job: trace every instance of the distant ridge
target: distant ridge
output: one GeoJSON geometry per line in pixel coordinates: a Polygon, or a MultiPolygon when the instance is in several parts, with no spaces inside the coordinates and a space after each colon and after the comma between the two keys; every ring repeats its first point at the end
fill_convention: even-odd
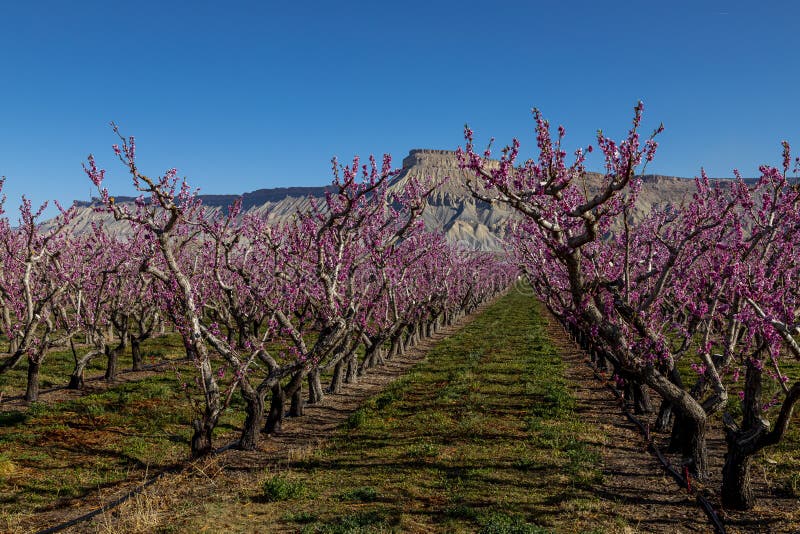
{"type": "MultiPolygon", "coordinates": [[[[423,214],[423,220],[429,230],[442,232],[452,242],[458,242],[473,248],[485,250],[500,250],[511,221],[518,215],[508,206],[475,201],[466,185],[466,180],[472,176],[461,169],[455,152],[450,150],[415,148],[402,160],[402,169],[389,187],[399,188],[412,177],[422,180],[447,181],[428,197],[428,204],[423,214]]],[[[260,189],[242,194],[199,195],[205,206],[224,211],[238,198],[242,198],[242,210],[246,213],[259,213],[276,221],[285,220],[295,213],[310,208],[309,197],[322,198],[330,186],[314,187],[287,187],[260,189]]],[[[643,185],[632,215],[638,221],[655,206],[669,203],[676,204],[691,195],[695,187],[693,179],[650,174],[643,176],[643,185]]],[[[79,208],[72,229],[78,233],[91,231],[92,223],[102,220],[110,231],[119,234],[126,234],[129,230],[125,224],[114,221],[108,214],[99,213],[92,208],[97,205],[97,198],[91,202],[75,202],[79,208]]],[[[601,175],[587,172],[587,185],[591,192],[599,187],[601,175]]],[[[117,203],[134,202],[134,197],[116,197],[117,203]]]]}
{"type": "MultiPolygon", "coordinates": [[[[205,206],[225,209],[238,199],[242,198],[242,209],[246,210],[269,202],[276,203],[291,197],[322,197],[330,186],[318,187],[284,187],[264,189],[260,189],[240,195],[230,194],[217,194],[199,195],[205,206]]],[[[90,207],[98,202],[98,198],[93,198],[91,202],[87,201],[76,201],[75,204],[81,207],[90,207]]],[[[114,198],[118,202],[133,202],[136,197],[119,196],[114,198]]]]}

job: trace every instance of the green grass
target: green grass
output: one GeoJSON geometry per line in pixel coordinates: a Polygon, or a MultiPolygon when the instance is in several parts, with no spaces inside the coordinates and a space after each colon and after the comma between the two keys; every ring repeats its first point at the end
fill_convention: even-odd
{"type": "MultiPolygon", "coordinates": [[[[52,388],[66,385],[74,368],[74,358],[70,349],[57,349],[49,352],[46,357],[40,371],[40,387],[43,391],[52,388]]],[[[145,365],[160,363],[166,360],[176,360],[182,358],[185,354],[183,346],[179,336],[175,334],[171,334],[149,339],[144,341],[141,346],[142,357],[145,365]]],[[[3,391],[5,396],[21,395],[25,391],[27,371],[27,360],[23,359],[14,369],[0,375],[0,391],[3,391]]],[[[90,362],[86,369],[85,374],[86,378],[102,376],[105,371],[107,361],[105,357],[97,357],[90,362]]],[[[133,365],[129,347],[120,358],[118,364],[119,370],[127,370],[133,365]]],[[[85,354],[88,348],[79,344],[76,349],[79,357],[85,354]]]]}
{"type": "MultiPolygon", "coordinates": [[[[0,411],[0,518],[31,517],[40,509],[69,506],[72,500],[84,498],[91,493],[126,480],[142,481],[147,475],[187,459],[189,455],[190,422],[193,416],[192,407],[181,387],[181,381],[196,376],[192,363],[185,360],[184,348],[179,335],[170,334],[144,341],[141,348],[145,365],[166,363],[157,373],[129,382],[121,381],[106,387],[102,379],[106,364],[106,357],[95,358],[86,369],[86,387],[81,395],[65,401],[53,402],[47,394],[49,388],[66,386],[75,363],[71,351],[53,351],[48,354],[41,371],[42,400],[22,410],[0,411]]],[[[242,396],[233,395],[231,408],[224,413],[215,432],[216,438],[225,435],[224,440],[234,440],[244,419],[242,396]]],[[[28,364],[24,359],[16,368],[0,376],[0,390],[6,398],[23,394],[28,364]]],[[[132,360],[129,348],[119,359],[118,367],[123,374],[132,366],[132,360]]],[[[87,348],[79,347],[79,357],[87,348]]]]}
{"type": "Polygon", "coordinates": [[[599,513],[600,501],[593,488],[602,480],[599,449],[606,438],[579,422],[574,410],[576,405],[563,374],[563,364],[550,343],[537,304],[524,295],[509,294],[457,334],[438,343],[421,364],[355,411],[329,445],[288,466],[293,481],[303,481],[315,498],[292,500],[289,510],[279,503],[264,503],[250,512],[263,519],[262,529],[310,532],[458,532],[525,533],[601,531],[603,525],[614,526],[613,516],[599,513]]]}
{"type": "MultiPolygon", "coordinates": [[[[173,366],[180,369],[192,363],[181,360],[184,350],[177,335],[169,335],[146,341],[142,348],[146,364],[162,362],[166,359],[175,362],[158,372],[135,381],[117,383],[92,393],[93,382],[87,381],[86,393],[71,399],[51,404],[46,397],[26,409],[0,412],[0,448],[6,468],[0,467],[0,516],[32,515],[41,508],[68,505],[70,499],[81,499],[98,489],[130,479],[142,480],[146,474],[187,459],[189,453],[190,421],[192,413],[173,366]]],[[[65,385],[73,365],[71,353],[49,354],[43,369],[43,379],[65,385]]],[[[24,388],[25,362],[19,368],[1,377],[4,382],[3,391],[24,388]]],[[[219,426],[220,433],[239,427],[243,418],[240,410],[232,410],[224,416],[219,426]]],[[[98,358],[87,370],[87,377],[102,375],[106,358],[98,358]]],[[[129,351],[119,362],[120,369],[130,369],[131,361],[129,351]]]]}
{"type": "Polygon", "coordinates": [[[302,498],[309,494],[308,489],[304,482],[291,479],[282,475],[273,475],[265,480],[262,486],[262,492],[260,497],[266,502],[271,502],[284,501],[302,498]]]}
{"type": "Polygon", "coordinates": [[[99,394],[91,394],[50,407],[40,402],[26,412],[5,412],[0,419],[0,445],[17,468],[10,476],[0,476],[0,511],[4,513],[28,513],[62,499],[81,498],[98,488],[127,479],[132,472],[163,467],[186,456],[188,439],[188,414],[178,408],[182,405],[174,379],[167,376],[151,376],[135,383],[128,383],[99,394]]]}

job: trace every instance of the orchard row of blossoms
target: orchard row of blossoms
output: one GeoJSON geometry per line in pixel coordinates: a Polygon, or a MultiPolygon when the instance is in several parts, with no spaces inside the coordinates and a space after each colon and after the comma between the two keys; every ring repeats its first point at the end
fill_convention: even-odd
{"type": "Polygon", "coordinates": [[[588,185],[584,161],[591,148],[577,150],[570,164],[562,147],[564,128],[553,138],[548,122],[534,110],[539,158],[519,164],[519,141],[504,149],[499,166],[488,161],[491,151],[476,152],[472,131],[466,129],[466,149],[460,151],[462,166],[474,172],[473,194],[485,200],[509,203],[523,215],[510,240],[511,252],[541,299],[579,337],[598,365],[613,368],[615,377],[640,414],[652,411],[649,391],[655,391],[662,400],[654,428],[671,432],[670,451],[682,454],[684,464],[700,479],[708,477],[707,428],[721,419],[727,446],[721,494],[724,505],[747,509],[755,504],[750,482],[750,465],[755,454],[783,439],[800,395],[800,382],[792,383],[782,371],[783,361],[800,358],[800,188],[788,176],[797,173],[798,159],[793,160],[786,142],[780,167],[761,166],[759,179],[744,181],[737,172],[734,180],[712,181],[703,174],[696,181],[696,192],[679,205],[661,205],[636,224],[630,217],[640,189],[642,168],[654,157],[661,126],[644,142],[639,135],[643,106],[637,104],[632,127],[625,139],[618,143],[598,133],[597,142],[606,170],[596,185],[588,185]],[[693,378],[687,384],[678,369],[693,369],[693,378]]]}
{"type": "Polygon", "coordinates": [[[255,449],[261,433],[279,432],[286,414],[302,416],[305,404],[322,402],[326,393],[336,393],[363,374],[501,293],[518,272],[490,254],[475,252],[447,243],[442,236],[425,232],[420,218],[427,195],[438,184],[394,183],[389,157],[362,166],[357,158],[347,167],[333,162],[334,178],[324,199],[311,199],[311,208],[281,223],[267,216],[243,214],[237,202],[224,213],[206,208],[174,169],[155,179],[142,174],[136,164],[134,139],[121,137],[114,149],[141,195],[133,204],[116,203],[103,184],[105,174],[90,156],[85,171],[100,193],[102,210],[131,225],[130,238],[112,237],[99,224],[90,235],[76,236],[68,231],[75,209],[62,210],[56,224],[45,228],[37,222],[44,208],[36,211],[24,200],[20,224],[16,228],[1,216],[0,320],[10,345],[0,373],[28,359],[27,401],[38,398],[38,375],[50,347],[71,345],[76,363],[68,385],[81,389],[86,368],[93,358],[107,358],[106,379],[115,379],[119,355],[130,345],[134,369],[142,369],[140,343],[170,326],[180,334],[191,366],[181,371],[181,384],[193,406],[191,453],[196,457],[212,452],[213,430],[235,394],[244,398],[246,417],[238,444],[243,449],[255,449]]]}

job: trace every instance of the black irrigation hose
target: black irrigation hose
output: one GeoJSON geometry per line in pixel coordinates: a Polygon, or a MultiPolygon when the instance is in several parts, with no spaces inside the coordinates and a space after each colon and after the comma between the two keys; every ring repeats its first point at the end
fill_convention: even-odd
{"type": "MultiPolygon", "coordinates": [[[[592,371],[596,378],[605,384],[605,385],[622,403],[622,409],[627,418],[639,428],[648,446],[648,451],[656,456],[667,473],[672,476],[680,487],[686,489],[690,494],[694,494],[698,503],[714,527],[716,534],[725,534],[726,532],[724,524],[711,503],[702,493],[691,487],[686,478],[677,470],[673,467],[651,440],[648,427],[632,414],[625,405],[623,397],[618,390],[614,387],[601,375],[597,371],[592,365],[587,363],[587,365],[592,371]]],[[[573,342],[578,343],[577,337],[570,330],[562,321],[562,326],[573,342]]]]}
{"type": "Polygon", "coordinates": [[[87,521],[107,511],[117,507],[134,496],[141,493],[148,487],[153,484],[168,473],[176,471],[178,469],[172,468],[163,471],[144,483],[128,492],[122,496],[92,511],[71,520],[37,532],[36,534],[49,534],[59,532],[83,522],[87,521]]]}
{"type": "MultiPolygon", "coordinates": [[[[166,468],[146,481],[114,500],[107,503],[102,506],[76,518],[42,530],[37,531],[36,534],[50,534],[62,531],[78,524],[91,520],[97,516],[117,507],[143,491],[166,475],[178,472],[190,465],[190,462],[184,462],[177,465],[166,468]]],[[[215,455],[232,448],[236,442],[233,442],[214,450],[213,454],[215,455]]]]}

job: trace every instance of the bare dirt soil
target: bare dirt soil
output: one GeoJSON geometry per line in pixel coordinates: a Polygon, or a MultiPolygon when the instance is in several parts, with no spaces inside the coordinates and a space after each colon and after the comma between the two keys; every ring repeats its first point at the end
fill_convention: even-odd
{"type": "MultiPolygon", "coordinates": [[[[579,403],[578,413],[591,425],[596,426],[613,438],[612,443],[603,451],[605,482],[600,490],[608,500],[618,503],[617,511],[629,524],[634,525],[642,532],[674,533],[693,532],[713,532],[713,528],[694,498],[665,473],[658,460],[647,451],[646,444],[637,427],[627,419],[618,400],[604,383],[599,382],[589,365],[588,356],[572,341],[558,322],[550,315],[550,330],[554,344],[561,350],[567,365],[567,374],[579,403]]],[[[753,481],[758,503],[754,510],[743,512],[722,509],[716,497],[713,503],[728,532],[800,533],[800,500],[786,495],[772,487],[766,473],[761,476],[756,466],[753,466],[753,481]]],[[[721,485],[721,473],[724,460],[725,442],[719,425],[712,425],[709,429],[707,440],[709,450],[710,478],[701,488],[707,488],[712,495],[721,485]]],[[[653,440],[664,451],[669,435],[655,435],[653,440]]],[[[680,465],[680,457],[669,457],[673,465],[680,465]]],[[[656,409],[660,399],[651,391],[656,409]]],[[[655,422],[654,413],[649,419],[651,428],[655,422]]],[[[648,421],[647,416],[637,416],[643,420],[648,421]]]]}

